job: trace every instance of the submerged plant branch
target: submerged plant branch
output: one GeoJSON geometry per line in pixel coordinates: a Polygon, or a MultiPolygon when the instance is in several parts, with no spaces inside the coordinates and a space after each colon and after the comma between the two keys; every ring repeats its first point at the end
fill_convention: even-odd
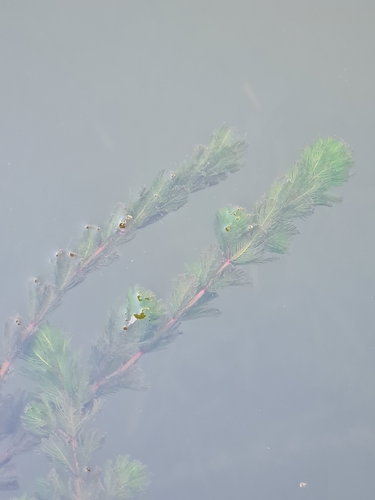
{"type": "Polygon", "coordinates": [[[329,138],[320,139],[303,151],[299,161],[291,167],[283,179],[275,181],[267,194],[255,206],[253,213],[247,213],[243,207],[228,207],[217,212],[215,227],[218,245],[210,247],[204,254],[200,262],[188,267],[187,273],[176,280],[170,301],[172,314],[168,316],[152,292],[134,288],[130,288],[125,306],[114,309],[105,335],[93,349],[91,365],[96,367],[91,376],[92,397],[112,392],[121,386],[128,386],[130,378],[127,374],[144,354],[163,347],[175,339],[181,322],[190,319],[217,315],[219,311],[208,306],[219,290],[228,286],[249,284],[250,280],[239,266],[252,263],[263,263],[274,259],[272,253],[284,254],[289,250],[291,237],[299,233],[292,219],[309,217],[317,205],[329,206],[342,200],[328,191],[332,188],[338,186],[348,180],[353,162],[348,147],[341,142],[329,138]]]}
{"type": "Polygon", "coordinates": [[[37,496],[37,500],[48,500],[57,498],[81,500],[110,500],[114,498],[132,498],[136,494],[144,490],[148,483],[145,467],[137,461],[123,456],[118,457],[115,463],[108,461],[103,471],[98,467],[92,465],[94,452],[102,447],[105,437],[93,427],[93,420],[102,407],[102,401],[97,397],[88,408],[87,403],[90,396],[87,376],[77,353],[72,352],[69,339],[60,332],[44,324],[35,334],[29,346],[29,352],[24,357],[26,363],[25,374],[37,384],[36,390],[31,396],[24,413],[23,419],[25,427],[31,434],[40,440],[40,451],[49,461],[53,467],[47,480],[39,481],[37,496]]]}
{"type": "MultiPolygon", "coordinates": [[[[122,205],[103,229],[88,226],[77,252],[58,252],[55,285],[39,285],[47,287],[45,304],[35,296],[33,320],[20,338],[19,352],[26,361],[26,376],[36,382],[36,390],[29,399],[22,419],[30,437],[38,441],[40,451],[53,465],[47,478],[38,483],[37,500],[63,499],[94,500],[130,499],[145,489],[148,481],[144,466],[126,456],[119,456],[114,462],[108,461],[103,469],[92,466],[93,454],[103,445],[103,437],[93,426],[94,418],[101,409],[104,396],[122,389],[144,389],[143,373],[137,361],[145,354],[165,347],[177,338],[182,321],[219,315],[220,311],[210,306],[219,291],[229,286],[249,284],[251,280],[240,266],[247,264],[267,262],[274,259],[273,254],[283,254],[288,251],[292,236],[299,233],[292,220],[312,215],[316,205],[330,205],[341,200],[328,191],[347,180],[352,163],[350,152],[343,143],[330,139],[320,139],[303,151],[300,160],[292,167],[284,178],[273,183],[268,193],[256,204],[253,212],[249,213],[242,207],[227,207],[218,211],[215,220],[217,244],[209,247],[198,262],[187,267],[187,272],[175,280],[167,309],[150,290],[131,286],[126,297],[113,307],[105,331],[92,347],[88,371],[84,370],[79,355],[71,350],[69,340],[60,332],[45,324],[40,324],[52,307],[59,304],[64,293],[80,282],[87,273],[100,265],[107,265],[111,261],[113,248],[134,236],[136,230],[149,224],[178,208],[185,199],[180,183],[185,182],[191,192],[217,181],[221,176],[210,169],[213,155],[201,148],[196,154],[195,177],[191,176],[190,185],[186,176],[189,169],[184,166],[170,178],[177,184],[165,184],[165,173],[158,175],[149,191],[144,191],[136,202],[126,210],[122,205]],[[205,175],[196,166],[206,164],[205,175]],[[55,295],[47,290],[57,290],[55,295]]],[[[218,140],[222,147],[228,136],[228,129],[222,129],[214,138],[214,151],[218,140]]],[[[12,475],[7,484],[12,488],[12,475]]]]}
{"type": "Polygon", "coordinates": [[[67,291],[81,283],[91,271],[109,265],[119,257],[116,247],[131,240],[135,235],[137,230],[155,222],[169,213],[178,209],[188,201],[189,194],[213,185],[225,179],[229,173],[236,172],[242,165],[242,156],[246,146],[244,141],[237,136],[233,130],[227,127],[223,127],[213,133],[208,146],[197,146],[190,161],[184,163],[174,172],[160,171],[149,189],[144,188],[137,199],[127,207],[120,202],[104,228],[90,225],[86,226],[77,249],[73,251],[60,250],[56,255],[55,268],[55,283],[45,283],[35,279],[30,288],[30,320],[24,323],[20,317],[12,318],[7,322],[4,335],[5,359],[0,368],[0,387],[6,378],[13,361],[24,351],[24,345],[50,313],[60,305],[67,291]]]}

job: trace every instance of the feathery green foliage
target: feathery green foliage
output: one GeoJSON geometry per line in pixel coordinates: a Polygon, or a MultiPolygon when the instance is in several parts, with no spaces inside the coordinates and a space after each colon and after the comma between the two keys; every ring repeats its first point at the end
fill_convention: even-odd
{"type": "Polygon", "coordinates": [[[132,498],[146,489],[148,484],[147,480],[145,478],[144,467],[140,462],[133,460],[132,462],[128,456],[119,456],[114,464],[110,461],[107,462],[104,468],[104,489],[109,498],[115,498],[121,500],[127,500],[132,498]]]}
{"type": "Polygon", "coordinates": [[[96,394],[93,398],[94,390],[85,374],[80,368],[80,356],[72,352],[69,340],[60,332],[45,325],[35,334],[29,347],[28,352],[24,357],[27,363],[25,373],[37,383],[37,390],[31,397],[25,408],[23,419],[25,427],[30,433],[40,439],[39,451],[52,463],[53,468],[47,481],[39,481],[37,499],[54,498],[82,498],[94,500],[117,498],[132,498],[135,493],[143,490],[147,480],[144,467],[136,461],[131,461],[127,458],[118,458],[115,464],[109,461],[102,475],[99,468],[90,469],[93,455],[104,444],[104,437],[98,430],[92,427],[92,419],[102,407],[102,401],[96,394]],[[120,496],[113,495],[117,489],[120,496]],[[129,496],[125,497],[125,491],[129,496]]]}
{"type": "Polygon", "coordinates": [[[256,205],[253,213],[246,213],[244,208],[227,208],[218,211],[215,228],[219,246],[228,260],[238,265],[253,263],[264,262],[271,258],[264,253],[269,252],[284,254],[288,251],[291,239],[298,231],[292,220],[298,218],[304,218],[312,214],[316,205],[324,205],[331,206],[332,203],[342,201],[328,190],[348,180],[352,159],[348,149],[343,143],[330,139],[318,139],[314,144],[304,150],[299,161],[288,171],[284,178],[273,183],[267,195],[262,198],[256,205]]]}
{"type": "Polygon", "coordinates": [[[246,146],[245,141],[239,138],[233,130],[225,126],[214,132],[208,146],[197,146],[190,161],[181,165],[176,172],[161,171],[156,177],[149,189],[143,187],[137,199],[127,206],[122,203],[117,204],[107,223],[102,227],[91,225],[86,225],[76,249],[59,250],[56,255],[54,283],[47,283],[36,278],[30,284],[29,294],[30,298],[30,318],[27,323],[20,318],[9,320],[5,327],[6,346],[5,361],[0,369],[0,386],[5,380],[10,366],[23,350],[22,344],[34,334],[38,327],[61,303],[66,293],[85,279],[90,272],[109,265],[119,257],[117,246],[128,242],[135,237],[136,231],[159,220],[170,212],[177,210],[188,201],[190,193],[212,186],[225,179],[229,173],[237,171],[242,165],[241,159],[246,146]]]}
{"type": "Polygon", "coordinates": [[[341,200],[329,191],[347,180],[352,163],[350,152],[343,143],[330,139],[320,139],[303,151],[299,160],[281,180],[276,180],[250,213],[243,207],[228,207],[218,210],[215,220],[216,243],[204,251],[200,260],[186,267],[186,273],[175,278],[167,307],[152,291],[138,286],[130,286],[126,297],[113,306],[105,330],[92,346],[87,368],[78,353],[72,351],[69,339],[61,332],[45,323],[46,316],[61,303],[66,292],[84,280],[88,273],[99,267],[107,266],[118,257],[117,246],[133,239],[137,230],[156,221],[185,204],[190,193],[215,184],[240,168],[245,144],[226,126],[213,133],[209,146],[196,148],[190,161],[185,163],[175,172],[160,171],[149,189],[143,189],[137,199],[127,206],[119,203],[104,227],[87,225],[75,250],[60,250],[56,255],[54,284],[45,283],[37,279],[32,284],[30,295],[30,322],[25,324],[18,316],[7,323],[5,334],[5,360],[0,370],[0,380],[4,381],[15,358],[21,355],[25,363],[24,374],[36,384],[26,403],[23,395],[0,401],[0,439],[8,439],[10,443],[8,455],[0,464],[0,487],[8,489],[17,488],[16,475],[8,463],[15,454],[36,447],[51,462],[52,468],[47,478],[38,481],[36,500],[125,500],[133,498],[147,488],[148,480],[144,465],[126,456],[107,461],[103,468],[93,465],[95,452],[104,445],[104,437],[94,426],[93,417],[102,409],[103,397],[123,389],[145,389],[144,375],[137,361],[145,354],[165,347],[180,335],[183,321],[219,315],[220,311],[211,306],[219,291],[229,286],[250,284],[251,280],[241,266],[245,264],[267,262],[288,251],[292,237],[298,233],[293,220],[311,215],[317,205],[330,205],[341,200]],[[12,425],[6,425],[7,417],[11,417],[12,425]]]}

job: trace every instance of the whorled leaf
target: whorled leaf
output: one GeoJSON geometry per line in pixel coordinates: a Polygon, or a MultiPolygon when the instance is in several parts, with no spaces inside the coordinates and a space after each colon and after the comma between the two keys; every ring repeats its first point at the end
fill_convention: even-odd
{"type": "Polygon", "coordinates": [[[146,472],[145,466],[136,460],[132,460],[127,456],[119,456],[114,463],[112,461],[108,461],[105,466],[103,472],[103,478],[104,490],[108,498],[111,498],[119,500],[130,500],[147,489],[149,481],[146,472]]]}

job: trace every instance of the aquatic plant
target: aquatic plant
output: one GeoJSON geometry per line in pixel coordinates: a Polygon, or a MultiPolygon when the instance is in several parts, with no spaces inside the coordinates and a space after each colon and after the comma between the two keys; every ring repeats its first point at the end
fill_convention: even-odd
{"type": "Polygon", "coordinates": [[[184,321],[218,315],[220,311],[211,305],[219,291],[229,286],[250,284],[251,280],[243,269],[243,265],[267,262],[288,251],[292,237],[299,232],[293,221],[311,215],[317,205],[330,206],[341,199],[329,191],[348,179],[352,162],[351,154],[345,144],[330,138],[318,140],[302,152],[300,158],[281,179],[276,180],[250,213],[243,207],[226,207],[218,210],[215,220],[216,243],[204,251],[200,260],[188,266],[185,273],[175,279],[167,308],[153,292],[139,286],[131,286],[126,296],[112,308],[106,328],[98,340],[93,344],[87,369],[78,354],[72,350],[67,336],[47,322],[49,314],[61,304],[67,292],[80,283],[94,270],[107,266],[120,257],[116,247],[131,240],[139,229],[153,223],[187,203],[190,194],[216,184],[241,167],[245,143],[231,128],[223,127],[213,133],[209,146],[197,146],[190,161],[184,163],[175,172],[163,171],[158,174],[149,189],[143,188],[136,200],[127,205],[119,203],[104,226],[87,225],[76,248],[58,251],[54,263],[54,283],[35,278],[30,288],[30,317],[26,320],[17,315],[6,322],[0,378],[1,387],[5,383],[18,357],[23,359],[21,369],[26,376],[35,382],[35,389],[30,395],[22,392],[1,397],[0,402],[0,487],[4,490],[17,490],[18,482],[13,460],[16,455],[37,448],[53,465],[48,477],[39,480],[34,496],[22,496],[42,500],[89,500],[130,499],[146,489],[148,481],[145,466],[126,455],[109,460],[102,468],[93,465],[95,452],[103,445],[104,437],[94,426],[93,418],[101,409],[104,397],[123,389],[143,389],[145,385],[139,361],[143,355],[165,347],[181,334],[181,325],[184,321]]]}

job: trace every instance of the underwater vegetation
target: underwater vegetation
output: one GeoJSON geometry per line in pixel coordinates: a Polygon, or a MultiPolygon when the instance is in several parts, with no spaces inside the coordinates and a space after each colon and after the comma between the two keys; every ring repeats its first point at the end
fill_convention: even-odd
{"type": "Polygon", "coordinates": [[[245,285],[252,282],[243,267],[248,264],[265,263],[288,251],[292,237],[298,233],[295,221],[312,215],[317,205],[330,206],[341,199],[329,191],[348,180],[352,163],[350,151],[344,143],[331,138],[319,139],[302,151],[299,159],[282,178],[275,181],[250,212],[242,206],[221,208],[217,211],[214,224],[217,241],[204,251],[198,262],[187,265],[185,274],[175,277],[167,308],[152,291],[140,286],[131,286],[126,296],[113,306],[106,326],[101,336],[93,343],[87,367],[70,345],[70,339],[47,321],[50,314],[61,305],[68,291],[82,283],[90,273],[107,266],[119,258],[118,247],[131,241],[139,230],[159,220],[188,202],[191,194],[217,184],[242,167],[246,144],[232,128],[222,127],[213,133],[208,146],[197,145],[190,160],[185,162],[174,172],[163,170],[157,175],[149,188],[143,188],[136,199],[128,204],[119,203],[103,226],[86,225],[75,248],[57,251],[54,261],[54,282],[34,279],[29,288],[29,318],[11,317],[5,326],[0,373],[0,385],[3,390],[12,370],[21,370],[34,384],[34,389],[29,395],[24,391],[0,395],[0,489],[15,490],[20,486],[15,466],[16,455],[37,449],[52,464],[48,476],[37,481],[35,492],[18,498],[44,500],[122,500],[134,498],[148,487],[148,475],[144,465],[127,455],[109,458],[103,467],[94,466],[94,454],[104,443],[104,434],[95,427],[93,418],[101,410],[104,398],[123,389],[141,389],[145,387],[144,377],[139,361],[143,355],[166,347],[180,335],[183,321],[219,315],[219,310],[212,305],[220,290],[230,286],[245,285]]]}

